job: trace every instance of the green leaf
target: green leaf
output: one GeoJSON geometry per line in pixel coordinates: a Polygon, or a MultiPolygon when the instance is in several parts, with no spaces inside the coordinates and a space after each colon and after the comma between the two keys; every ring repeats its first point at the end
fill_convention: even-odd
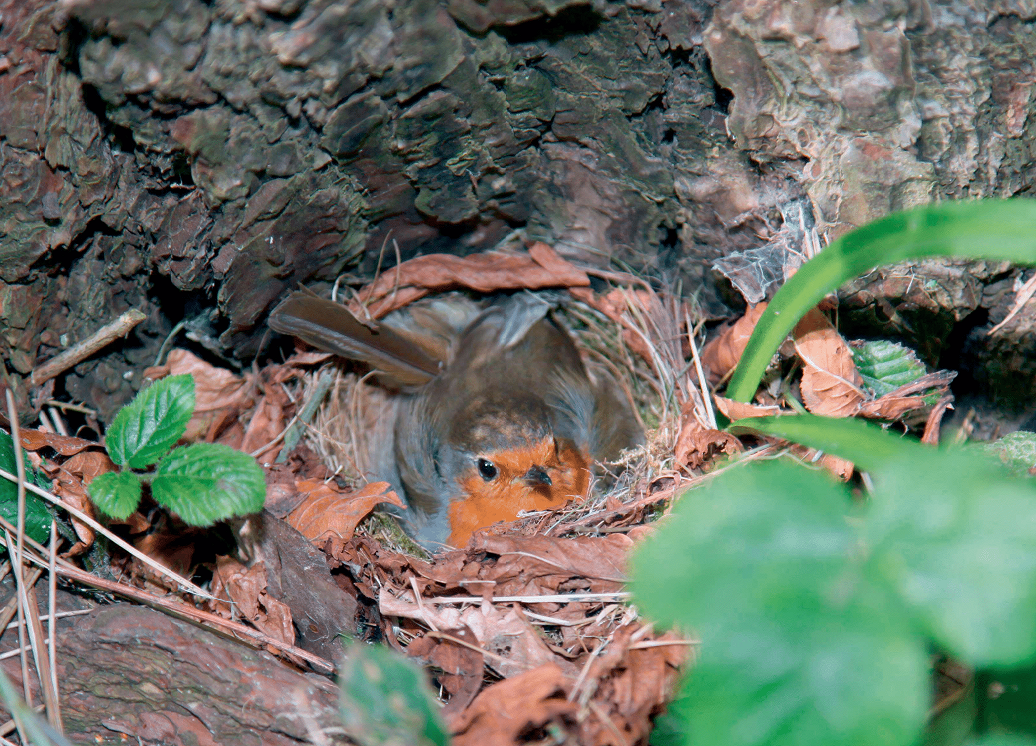
{"type": "Polygon", "coordinates": [[[980,446],[986,453],[999,459],[1014,476],[1028,476],[1031,469],[1036,468],[1036,433],[1025,431],[1017,431],[990,443],[985,443],[980,446]]]}
{"type": "Polygon", "coordinates": [[[347,734],[364,746],[445,746],[449,740],[435,701],[420,669],[397,653],[386,647],[355,644],[348,648],[339,673],[340,711],[347,734]]]}
{"type": "Polygon", "coordinates": [[[877,425],[859,419],[827,417],[809,414],[791,416],[744,418],[732,423],[729,428],[734,433],[753,431],[775,436],[849,459],[865,471],[878,468],[884,463],[905,454],[921,457],[932,450],[913,438],[892,433],[877,425]]]}
{"type": "MultiPolygon", "coordinates": [[[[25,496],[25,534],[39,543],[45,543],[49,540],[52,517],[43,499],[27,490],[25,496]]],[[[16,483],[0,477],[0,515],[13,526],[17,526],[18,506],[18,491],[16,483]]],[[[17,475],[13,438],[7,433],[0,430],[0,467],[13,475],[17,475]]],[[[46,489],[51,486],[47,479],[33,469],[26,456],[23,460],[27,481],[46,489]]]]}
{"type": "Polygon", "coordinates": [[[874,484],[866,524],[866,536],[876,570],[888,581],[915,612],[926,630],[944,649],[974,665],[1014,665],[1036,657],[1036,488],[1031,481],[1010,478],[983,453],[963,449],[931,450],[922,457],[904,456],[871,471],[874,484]]]}
{"type": "Polygon", "coordinates": [[[117,520],[122,520],[126,518],[136,510],[140,502],[142,493],[142,485],[139,477],[131,472],[107,472],[94,478],[88,485],[88,492],[91,500],[101,512],[117,520]]]}
{"type": "Polygon", "coordinates": [[[866,387],[878,397],[882,396],[914,381],[926,374],[926,369],[913,350],[897,343],[885,340],[854,343],[850,346],[854,361],[866,387]]]}
{"type": "Polygon", "coordinates": [[[105,442],[109,455],[116,464],[134,469],[142,469],[154,463],[174,445],[183,435],[194,410],[195,399],[193,378],[187,373],[162,379],[141,390],[133,400],[118,412],[107,431],[105,442]]]}
{"type": "Polygon", "coordinates": [[[728,387],[726,397],[747,403],[753,397],[768,363],[777,349],[801,317],[827,294],[849,280],[881,264],[938,255],[1007,260],[1024,264],[1036,264],[1036,201],[1023,199],[949,202],[896,213],[849,232],[831,244],[799,269],[776,294],[756,326],[728,387]]]}
{"type": "Polygon", "coordinates": [[[968,746],[1036,746],[1036,740],[1025,736],[1013,734],[1001,733],[996,734],[988,734],[975,738],[968,742],[968,746]]]}
{"type": "Polygon", "coordinates": [[[714,478],[706,487],[686,494],[633,557],[634,601],[651,619],[695,631],[703,643],[676,710],[686,718],[686,743],[721,743],[736,746],[810,744],[911,744],[925,720],[927,662],[923,642],[912,633],[906,616],[881,587],[871,583],[849,559],[857,540],[845,520],[849,492],[825,474],[785,461],[740,466],[714,478]]]}
{"type": "Polygon", "coordinates": [[[1011,479],[997,463],[979,450],[960,448],[935,449],[860,421],[801,415],[788,417],[742,419],[735,424],[820,449],[851,460],[870,473],[874,486],[864,527],[874,571],[894,588],[932,638],[952,653],[976,665],[1014,665],[1036,656],[1036,485],[1030,480],[1011,479]]]}
{"type": "Polygon", "coordinates": [[[265,500],[266,490],[264,474],[253,457],[224,445],[207,443],[199,443],[174,450],[159,462],[151,486],[152,495],[157,502],[173,512],[190,525],[207,526],[233,516],[251,514],[262,510],[265,500]]]}

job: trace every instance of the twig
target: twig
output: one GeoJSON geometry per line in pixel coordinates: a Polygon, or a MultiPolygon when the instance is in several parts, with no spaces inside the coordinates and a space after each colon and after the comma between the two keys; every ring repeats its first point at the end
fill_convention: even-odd
{"type": "Polygon", "coordinates": [[[1007,316],[987,332],[987,336],[992,336],[1014,318],[1022,308],[1036,293],[1036,273],[1024,283],[1024,285],[1017,291],[1015,299],[1007,316]]]}
{"type": "MultiPolygon", "coordinates": [[[[617,602],[627,600],[632,596],[630,592],[612,592],[610,593],[585,593],[542,595],[512,596],[495,596],[488,599],[494,603],[566,603],[599,601],[600,602],[617,602]]],[[[449,596],[424,599],[433,604],[451,604],[482,603],[484,598],[476,596],[449,596]]]]}
{"type": "Polygon", "coordinates": [[[30,379],[31,386],[37,387],[67,370],[117,339],[124,336],[147,317],[144,313],[134,308],[124,313],[114,321],[107,324],[84,340],[74,345],[35,369],[30,379]]]}

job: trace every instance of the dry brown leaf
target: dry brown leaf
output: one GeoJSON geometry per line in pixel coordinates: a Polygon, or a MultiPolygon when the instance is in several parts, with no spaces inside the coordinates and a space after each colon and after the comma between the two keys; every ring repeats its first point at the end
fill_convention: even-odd
{"type": "MultiPolygon", "coordinates": [[[[478,606],[461,607],[453,604],[436,604],[434,599],[423,598],[420,604],[414,603],[412,590],[395,596],[388,588],[383,588],[378,598],[380,613],[386,617],[397,617],[416,620],[434,629],[453,629],[465,626],[472,631],[481,649],[495,656],[488,659],[487,663],[503,677],[515,676],[548,662],[555,661],[556,657],[525,617],[513,608],[498,608],[492,604],[484,602],[478,606]]],[[[568,668],[571,675],[576,675],[576,669],[569,664],[568,668]]]]}
{"type": "Polygon", "coordinates": [[[328,538],[335,537],[345,540],[351,539],[356,527],[378,504],[387,503],[402,508],[407,507],[387,482],[377,482],[366,485],[358,491],[345,491],[332,482],[323,482],[316,480],[302,480],[297,483],[297,490],[308,495],[287,517],[287,522],[316,545],[320,545],[328,538]]]}
{"type": "Polygon", "coordinates": [[[804,406],[813,414],[841,417],[852,416],[858,411],[865,397],[861,389],[862,381],[854,362],[849,346],[822,312],[814,307],[797,324],[792,334],[796,352],[804,364],[800,389],[804,406]]]}
{"type": "Polygon", "coordinates": [[[221,591],[235,605],[239,613],[253,623],[259,630],[276,639],[289,644],[295,644],[295,634],[290,611],[285,604],[269,596],[266,591],[267,581],[265,565],[260,561],[248,567],[229,557],[219,557],[212,583],[214,595],[221,596],[221,591]]]}
{"type": "Polygon", "coordinates": [[[538,242],[529,247],[529,255],[494,253],[484,253],[463,257],[445,254],[432,254],[411,259],[383,273],[377,280],[360,291],[357,301],[348,306],[359,319],[369,316],[379,318],[430,293],[464,288],[483,293],[509,290],[588,286],[590,281],[586,274],[562,258],[546,244],[538,242]]]}
{"type": "Polygon", "coordinates": [[[735,421],[742,418],[772,416],[790,413],[784,412],[776,405],[759,405],[739,402],[714,394],[714,400],[720,412],[730,420],[735,421]]]}
{"type": "Polygon", "coordinates": [[[678,643],[680,637],[671,631],[656,637],[648,636],[646,641],[663,644],[646,648],[631,648],[632,640],[644,638],[641,623],[632,623],[613,632],[602,654],[591,663],[583,684],[583,688],[592,688],[600,717],[586,719],[581,723],[580,743],[614,743],[614,731],[618,729],[627,743],[641,743],[650,733],[653,725],[652,720],[672,698],[674,687],[679,676],[679,668],[686,660],[689,646],[678,643]],[[605,716],[611,723],[602,722],[605,716]]]}
{"type": "Polygon", "coordinates": [[[552,726],[558,728],[561,733],[571,732],[575,725],[577,706],[566,699],[567,682],[563,671],[555,663],[547,663],[525,673],[496,683],[484,689],[464,712],[448,721],[455,746],[512,746],[523,741],[522,736],[552,726]]]}
{"type": "Polygon", "coordinates": [[[692,417],[685,417],[674,451],[674,460],[677,468],[692,469],[700,469],[708,461],[720,454],[734,455],[744,450],[740,440],[729,432],[704,428],[692,417]]]}
{"type": "Polygon", "coordinates": [[[702,365],[707,369],[710,382],[716,383],[727,375],[739,362],[750,337],[760,317],[767,307],[767,303],[763,302],[749,307],[745,314],[731,325],[725,328],[715,337],[709,340],[703,347],[700,354],[702,365]]]}
{"type": "Polygon", "coordinates": [[[465,709],[472,701],[482,685],[484,670],[484,655],[478,650],[479,642],[473,631],[465,626],[460,628],[442,630],[438,633],[427,634],[412,641],[407,648],[408,655],[421,661],[423,665],[433,665],[441,672],[435,677],[450,696],[448,703],[442,712],[444,717],[449,718],[465,709]]]}
{"type": "Polygon", "coordinates": [[[52,448],[62,456],[71,456],[91,447],[102,448],[101,444],[94,441],[37,430],[27,430],[21,429],[20,433],[22,445],[27,451],[37,451],[45,447],[52,448]]]}

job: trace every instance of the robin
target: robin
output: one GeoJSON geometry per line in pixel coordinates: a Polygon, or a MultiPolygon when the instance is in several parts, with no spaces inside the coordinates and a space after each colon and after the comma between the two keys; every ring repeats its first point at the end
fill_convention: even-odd
{"type": "Polygon", "coordinates": [[[276,331],[297,336],[312,346],[370,364],[383,384],[397,392],[390,455],[380,477],[394,484],[408,500],[410,531],[424,546],[463,546],[475,530],[500,521],[514,520],[520,511],[554,509],[588,493],[594,460],[607,461],[643,440],[627,398],[610,378],[590,376],[569,333],[549,314],[550,304],[529,292],[498,299],[483,310],[469,302],[440,302],[382,322],[362,323],[342,305],[299,291],[288,298],[270,315],[269,326],[276,331]]]}

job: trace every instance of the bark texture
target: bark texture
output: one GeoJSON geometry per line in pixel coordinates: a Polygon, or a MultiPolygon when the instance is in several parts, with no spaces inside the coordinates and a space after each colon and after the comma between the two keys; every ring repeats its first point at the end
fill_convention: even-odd
{"type": "MultiPolygon", "coordinates": [[[[103,743],[125,737],[134,743],[188,746],[195,744],[221,744],[227,746],[287,746],[312,743],[314,730],[323,734],[327,743],[347,744],[338,715],[338,693],[333,683],[323,677],[294,671],[270,655],[144,607],[118,604],[104,607],[80,619],[59,641],[58,672],[63,720],[67,735],[75,743],[103,743]]],[[[6,668],[16,683],[20,675],[17,664],[6,668]]]]}
{"type": "MultiPolygon", "coordinates": [[[[517,228],[568,255],[603,263],[613,258],[650,272],[681,278],[711,315],[723,313],[724,291],[710,267],[715,258],[763,246],[781,232],[786,214],[803,214],[830,237],[891,210],[946,197],[1025,194],[1032,186],[1034,14],[1032,2],[890,0],[868,3],[828,0],[642,0],[588,4],[571,0],[409,0],[405,2],[306,0],[0,0],[0,163],[5,198],[0,206],[0,345],[11,370],[19,375],[133,304],[150,315],[126,345],[84,364],[63,382],[69,394],[112,412],[137,387],[133,376],[175,322],[186,319],[194,340],[245,360],[256,351],[269,307],[297,283],[331,282],[346,270],[369,276],[384,250],[388,262],[432,251],[467,253],[495,247],[517,228]]],[[[938,309],[943,322],[961,313],[938,309]]]]}

